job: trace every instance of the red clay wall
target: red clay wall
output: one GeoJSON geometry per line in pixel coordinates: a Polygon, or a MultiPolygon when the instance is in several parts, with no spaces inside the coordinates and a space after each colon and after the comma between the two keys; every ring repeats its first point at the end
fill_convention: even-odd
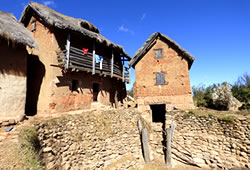
{"type": "Polygon", "coordinates": [[[135,67],[136,81],[134,89],[135,89],[136,97],[139,106],[139,110],[142,111],[149,110],[148,104],[160,103],[164,103],[169,102],[168,108],[171,106],[182,109],[194,108],[191,91],[191,87],[189,77],[188,63],[184,58],[180,57],[178,53],[170,46],[161,40],[157,39],[156,43],[137,64],[135,67]],[[156,85],[156,77],[155,72],[165,72],[165,85],[156,85]],[[163,58],[157,59],[155,57],[154,49],[158,49],[163,48],[163,58]]]}
{"type": "MultiPolygon", "coordinates": [[[[36,30],[33,34],[34,38],[39,44],[39,50],[33,50],[32,54],[39,56],[40,61],[44,64],[45,70],[45,74],[42,81],[37,107],[38,113],[47,112],[53,112],[73,110],[90,108],[91,106],[93,95],[92,88],[94,83],[98,83],[100,87],[100,91],[98,97],[99,102],[105,105],[112,105],[114,101],[114,94],[117,89],[119,93],[118,97],[123,98],[126,93],[125,85],[120,81],[118,81],[109,77],[104,77],[96,75],[92,77],[91,73],[77,72],[69,72],[65,74],[63,73],[61,68],[53,66],[50,64],[57,65],[58,62],[56,52],[60,51],[62,47],[66,42],[67,33],[61,34],[59,36],[54,34],[53,30],[46,27],[40,22],[36,20],[36,30]],[[78,92],[72,92],[72,80],[78,80],[78,92]]],[[[32,18],[27,28],[31,31],[31,23],[36,19],[32,18]]]]}

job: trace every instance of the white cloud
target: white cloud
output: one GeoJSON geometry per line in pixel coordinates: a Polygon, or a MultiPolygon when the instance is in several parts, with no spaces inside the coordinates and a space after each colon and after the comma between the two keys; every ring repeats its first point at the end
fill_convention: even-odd
{"type": "Polygon", "coordinates": [[[140,16],[140,21],[143,21],[146,17],[146,13],[143,13],[141,17],[140,16]]]}
{"type": "Polygon", "coordinates": [[[118,28],[118,32],[122,32],[131,33],[129,34],[134,35],[134,31],[133,31],[129,29],[123,25],[122,25],[118,28]]]}
{"type": "Polygon", "coordinates": [[[125,25],[122,25],[119,27],[119,31],[126,32],[128,32],[130,30],[127,28],[123,26],[125,25]]]}
{"type": "Polygon", "coordinates": [[[46,6],[55,6],[55,2],[52,0],[46,0],[41,2],[46,6]]]}

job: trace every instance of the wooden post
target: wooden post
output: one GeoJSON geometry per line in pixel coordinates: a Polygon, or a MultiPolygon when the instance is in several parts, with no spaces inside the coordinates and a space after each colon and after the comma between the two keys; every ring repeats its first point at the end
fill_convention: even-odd
{"type": "Polygon", "coordinates": [[[143,126],[142,128],[142,121],[140,120],[139,119],[137,123],[138,125],[139,134],[141,134],[143,126]]]}
{"type": "Polygon", "coordinates": [[[124,83],[124,79],[125,69],[123,64],[122,76],[122,80],[124,83]]]}
{"type": "Polygon", "coordinates": [[[166,153],[166,163],[168,167],[168,168],[172,168],[171,159],[172,155],[170,154],[172,154],[171,149],[171,135],[172,137],[171,133],[171,129],[169,128],[166,129],[166,135],[167,133],[166,138],[166,144],[167,148],[166,153]]]}
{"type": "Polygon", "coordinates": [[[118,91],[115,91],[115,97],[114,95],[115,104],[115,108],[118,108],[118,91]]]}
{"type": "Polygon", "coordinates": [[[142,137],[142,143],[143,153],[144,159],[146,163],[147,164],[151,164],[150,155],[148,140],[148,133],[146,128],[143,128],[142,130],[142,134],[141,139],[142,137]]]}
{"type": "Polygon", "coordinates": [[[114,53],[112,48],[112,52],[111,63],[111,77],[113,77],[113,71],[114,57],[114,53]]]}
{"type": "Polygon", "coordinates": [[[129,82],[130,82],[131,70],[129,66],[129,82]]]}
{"type": "Polygon", "coordinates": [[[68,69],[69,67],[70,53],[70,40],[71,36],[70,38],[70,33],[68,33],[66,45],[66,63],[65,68],[68,69]]]}
{"type": "Polygon", "coordinates": [[[95,73],[95,41],[93,44],[93,50],[92,63],[92,75],[96,74],[95,73]]]}
{"type": "Polygon", "coordinates": [[[173,139],[175,127],[175,122],[176,121],[172,120],[171,125],[171,142],[173,142],[173,139]]]}

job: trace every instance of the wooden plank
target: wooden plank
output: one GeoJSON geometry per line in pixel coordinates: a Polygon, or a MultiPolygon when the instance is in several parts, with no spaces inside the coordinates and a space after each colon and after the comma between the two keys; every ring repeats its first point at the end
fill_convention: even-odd
{"type": "Polygon", "coordinates": [[[125,68],[124,70],[124,66],[123,64],[122,76],[122,80],[124,83],[124,74],[125,68]]]}
{"type": "Polygon", "coordinates": [[[68,69],[69,67],[69,63],[70,57],[69,59],[70,55],[70,33],[68,33],[67,41],[66,46],[66,63],[65,68],[68,69]]]}
{"type": "Polygon", "coordinates": [[[92,75],[96,74],[95,73],[95,42],[93,42],[93,50],[92,63],[92,75]]]}
{"type": "Polygon", "coordinates": [[[111,77],[113,77],[113,72],[114,58],[114,53],[112,49],[111,63],[111,77]]]}
{"type": "Polygon", "coordinates": [[[143,128],[142,131],[141,140],[142,138],[142,146],[144,159],[146,163],[147,164],[151,164],[150,155],[148,140],[148,133],[146,128],[143,128]]]}
{"type": "Polygon", "coordinates": [[[92,67],[92,61],[84,58],[81,58],[75,55],[71,54],[70,57],[72,59],[76,59],[84,63],[90,64],[92,67]]]}
{"type": "Polygon", "coordinates": [[[89,68],[92,68],[91,65],[83,64],[85,63],[80,63],[74,60],[69,61],[74,65],[78,65],[89,68]]]}
{"type": "Polygon", "coordinates": [[[172,120],[171,125],[171,140],[173,143],[173,139],[175,127],[175,120],[172,120]]]}
{"type": "Polygon", "coordinates": [[[118,108],[118,91],[116,89],[114,98],[115,102],[115,108],[118,108]]]}
{"type": "Polygon", "coordinates": [[[129,67],[129,82],[130,80],[131,76],[130,78],[131,74],[131,69],[129,67]]]}
{"type": "Polygon", "coordinates": [[[166,148],[167,146],[166,155],[166,163],[168,167],[168,168],[172,168],[171,158],[172,159],[171,145],[172,141],[171,143],[171,129],[169,128],[166,129],[166,135],[167,133],[166,138],[166,148]]]}
{"type": "Polygon", "coordinates": [[[141,119],[140,121],[139,119],[137,123],[138,125],[139,134],[141,135],[142,130],[143,128],[141,119]]]}
{"type": "MultiPolygon", "coordinates": [[[[73,53],[74,53],[83,57],[89,58],[92,59],[92,55],[94,54],[90,53],[84,55],[83,52],[80,52],[74,49],[71,49],[70,52],[73,53]]],[[[72,48],[72,47],[71,46],[71,48],[72,48]]]]}

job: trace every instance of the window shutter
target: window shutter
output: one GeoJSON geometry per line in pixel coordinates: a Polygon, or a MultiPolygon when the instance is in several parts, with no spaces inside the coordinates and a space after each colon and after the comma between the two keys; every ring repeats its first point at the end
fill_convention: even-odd
{"type": "Polygon", "coordinates": [[[165,73],[156,73],[156,84],[159,85],[164,85],[165,83],[165,73]]]}
{"type": "Polygon", "coordinates": [[[162,49],[156,49],[155,52],[155,58],[162,58],[162,49]]]}

